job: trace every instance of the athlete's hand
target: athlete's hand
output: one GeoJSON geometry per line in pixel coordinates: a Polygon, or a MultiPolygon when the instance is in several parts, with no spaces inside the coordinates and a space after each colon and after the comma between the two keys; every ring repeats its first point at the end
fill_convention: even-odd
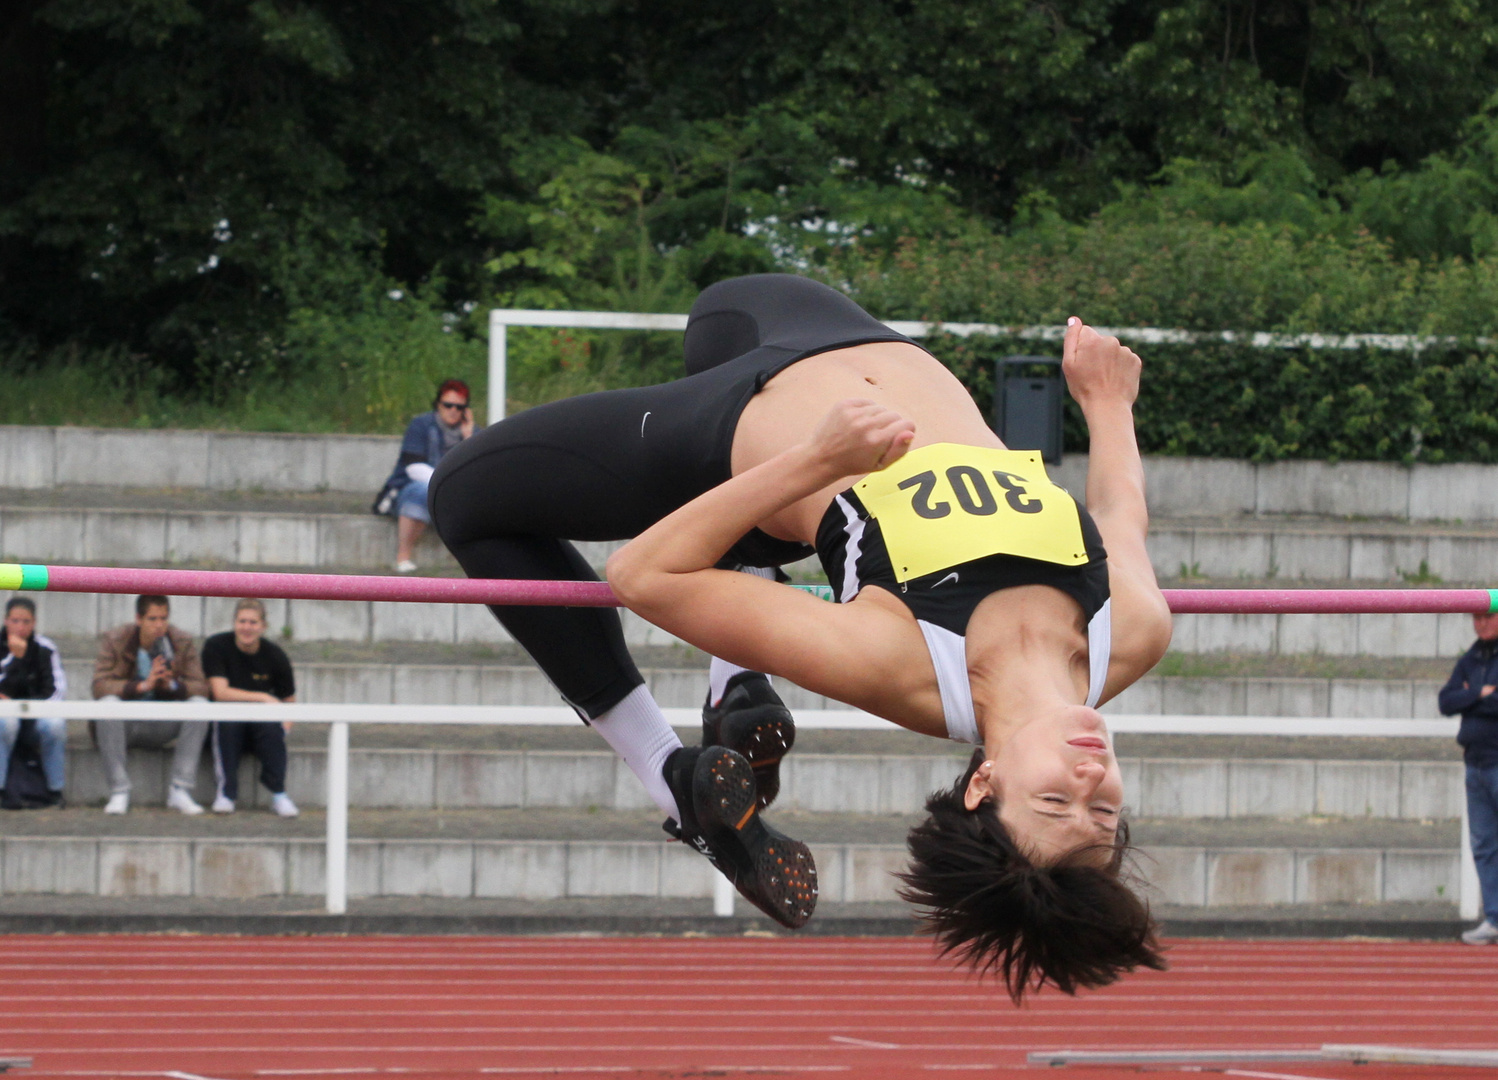
{"type": "Polygon", "coordinates": [[[1096,402],[1117,401],[1131,406],[1138,396],[1141,365],[1139,357],[1113,337],[1103,336],[1074,316],[1069,320],[1064,340],[1062,369],[1072,396],[1084,408],[1096,402]]]}
{"type": "Polygon", "coordinates": [[[907,452],[915,436],[914,422],[875,402],[861,399],[848,399],[835,404],[812,435],[811,443],[816,456],[836,471],[838,477],[861,475],[880,470],[896,461],[907,452]]]}

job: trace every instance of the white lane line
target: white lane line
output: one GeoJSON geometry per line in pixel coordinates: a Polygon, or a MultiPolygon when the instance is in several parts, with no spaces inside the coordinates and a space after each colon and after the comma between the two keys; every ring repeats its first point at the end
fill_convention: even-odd
{"type": "Polygon", "coordinates": [[[854,1037],[831,1035],[829,1041],[856,1047],[874,1049],[900,1049],[898,1044],[868,1040],[854,1037]]]}
{"type": "Polygon", "coordinates": [[[1284,1074],[1251,1070],[1225,1069],[1223,1075],[1251,1078],[1257,1078],[1257,1080],[1329,1080],[1329,1078],[1315,1077],[1302,1074],[1284,1074]]]}
{"type": "MultiPolygon", "coordinates": [[[[469,1070],[482,1074],[570,1075],[575,1074],[641,1074],[662,1075],[660,1066],[600,1066],[484,1066],[469,1070]]],[[[709,1075],[721,1073],[817,1073],[850,1071],[852,1067],[845,1065],[747,1065],[733,1064],[694,1066],[694,1075],[709,1075]]],[[[366,1067],[362,1068],[298,1069],[259,1069],[254,1075],[287,1077],[344,1074],[412,1074],[428,1072],[451,1072],[447,1067],[406,1068],[394,1067],[366,1067]]],[[[152,1073],[143,1075],[156,1076],[161,1074],[152,1073]]],[[[91,1072],[87,1075],[106,1075],[91,1072]]]]}
{"type": "Polygon", "coordinates": [[[217,1078],[206,1077],[186,1072],[173,1070],[161,1073],[160,1075],[171,1080],[217,1080],[217,1078]]]}

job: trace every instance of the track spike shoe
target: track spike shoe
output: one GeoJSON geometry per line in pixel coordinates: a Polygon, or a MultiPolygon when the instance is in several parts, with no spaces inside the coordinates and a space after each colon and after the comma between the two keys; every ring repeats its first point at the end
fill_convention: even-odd
{"type": "Polygon", "coordinates": [[[745,757],[724,747],[683,747],[672,752],[663,771],[684,820],[666,819],[665,831],[702,852],[747,900],[776,921],[794,930],[808,922],[817,902],[817,872],[808,846],[787,836],[765,823],[759,814],[754,774],[745,757]]]}
{"type": "Polygon", "coordinates": [[[712,706],[710,696],[703,709],[703,746],[724,746],[743,756],[753,769],[758,792],[758,807],[764,810],[776,800],[780,786],[779,763],[794,745],[796,732],[793,717],[771,685],[768,677],[760,673],[746,671],[733,676],[728,682],[719,706],[712,706]]]}

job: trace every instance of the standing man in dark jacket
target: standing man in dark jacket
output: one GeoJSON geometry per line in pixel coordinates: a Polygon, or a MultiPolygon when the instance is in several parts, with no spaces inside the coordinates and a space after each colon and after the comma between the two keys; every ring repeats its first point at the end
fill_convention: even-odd
{"type": "Polygon", "coordinates": [[[1463,748],[1466,771],[1466,789],[1471,845],[1482,892],[1484,918],[1481,924],[1461,936],[1467,944],[1498,944],[1498,692],[1498,614],[1477,614],[1472,617],[1478,640],[1457,662],[1449,681],[1439,694],[1439,708],[1444,715],[1462,714],[1457,740],[1463,748]]]}

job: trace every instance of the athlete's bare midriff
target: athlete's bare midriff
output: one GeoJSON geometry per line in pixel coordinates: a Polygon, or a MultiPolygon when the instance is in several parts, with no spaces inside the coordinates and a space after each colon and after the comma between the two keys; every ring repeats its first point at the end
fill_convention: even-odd
{"type": "MultiPolygon", "coordinates": [[[[966,389],[939,361],[918,347],[897,341],[861,345],[824,353],[796,362],[772,378],[744,409],[734,433],[731,463],[733,475],[741,473],[808,439],[835,403],[852,398],[872,400],[898,412],[915,423],[914,448],[943,442],[992,447],[1004,446],[985,422],[966,389]]],[[[849,478],[797,502],[760,524],[761,530],[777,538],[813,544],[820,520],[834,496],[859,478],[849,478]]]]}

